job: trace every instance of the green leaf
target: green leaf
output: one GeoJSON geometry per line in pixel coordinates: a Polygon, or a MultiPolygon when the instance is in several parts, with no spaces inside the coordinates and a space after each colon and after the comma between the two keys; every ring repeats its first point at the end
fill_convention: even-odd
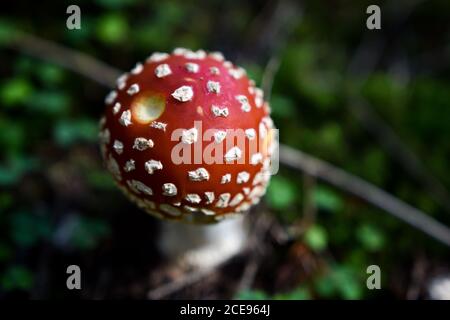
{"type": "Polygon", "coordinates": [[[27,247],[33,246],[39,241],[45,238],[49,238],[52,233],[52,228],[49,217],[43,215],[39,215],[22,211],[12,214],[11,219],[11,224],[10,228],[11,236],[16,244],[20,246],[27,247]]]}
{"type": "Polygon", "coordinates": [[[91,170],[87,175],[87,180],[90,186],[91,186],[98,189],[105,190],[114,190],[116,189],[113,178],[112,177],[106,170],[91,170]]]}
{"type": "Polygon", "coordinates": [[[320,251],[324,250],[327,246],[328,242],[328,238],[326,230],[321,226],[317,225],[313,225],[305,232],[304,239],[308,246],[314,250],[319,251],[320,251]]]}
{"type": "Polygon", "coordinates": [[[3,262],[8,260],[12,257],[12,253],[13,253],[10,247],[4,243],[0,242],[0,262],[3,262]]]}
{"type": "Polygon", "coordinates": [[[291,117],[296,115],[297,110],[295,106],[294,101],[284,96],[274,94],[271,98],[272,115],[275,117],[283,118],[287,119],[291,117]]]}
{"type": "Polygon", "coordinates": [[[33,90],[32,86],[29,81],[23,78],[14,78],[4,83],[0,91],[0,98],[3,104],[9,106],[14,105],[25,102],[30,96],[33,90]]]}
{"type": "Polygon", "coordinates": [[[63,146],[68,146],[76,142],[82,141],[89,142],[97,142],[98,127],[96,122],[90,119],[78,119],[70,121],[68,120],[63,120],[57,123],[56,127],[54,129],[54,133],[55,139],[57,143],[63,146]]]}
{"type": "Polygon", "coordinates": [[[1,278],[1,285],[4,290],[8,291],[20,289],[18,290],[27,290],[31,289],[34,283],[34,277],[32,273],[25,267],[17,265],[13,265],[15,266],[11,266],[6,270],[1,278]]]}
{"type": "Polygon", "coordinates": [[[326,210],[332,212],[336,212],[342,210],[343,206],[343,203],[341,198],[336,192],[329,188],[321,186],[317,186],[314,191],[313,197],[316,205],[319,209],[326,210]]]}
{"type": "Polygon", "coordinates": [[[30,156],[24,156],[19,155],[9,158],[5,165],[0,165],[0,186],[5,185],[10,185],[15,183],[19,179],[26,173],[36,168],[38,164],[38,160],[30,156]]]}
{"type": "Polygon", "coordinates": [[[59,92],[45,91],[41,91],[35,93],[27,104],[27,108],[32,111],[38,114],[44,113],[52,115],[60,115],[66,113],[69,109],[69,98],[66,94],[59,92]]]}
{"type": "Polygon", "coordinates": [[[96,3],[106,8],[113,9],[118,9],[135,4],[139,2],[139,0],[95,0],[96,3]]]}
{"type": "Polygon", "coordinates": [[[235,299],[242,300],[265,300],[269,299],[269,296],[264,292],[260,290],[246,290],[244,291],[238,292],[237,297],[236,295],[235,299]]]}
{"type": "Polygon", "coordinates": [[[335,285],[332,278],[330,274],[329,274],[322,276],[314,280],[314,287],[320,297],[327,298],[332,298],[336,291],[335,285]]]}
{"type": "Polygon", "coordinates": [[[13,121],[7,118],[0,118],[0,132],[6,132],[9,134],[0,134],[0,148],[7,154],[13,154],[19,151],[23,146],[25,144],[26,136],[23,123],[18,121],[13,121]]]}
{"type": "Polygon", "coordinates": [[[109,226],[104,220],[92,218],[81,217],[76,225],[71,238],[71,244],[75,247],[81,250],[89,250],[95,248],[100,240],[110,234],[110,230],[109,226]]]}
{"type": "Polygon", "coordinates": [[[290,206],[295,202],[298,197],[298,193],[295,184],[288,179],[279,175],[272,177],[271,182],[268,188],[267,195],[267,199],[271,207],[278,209],[284,209],[290,206]]]}
{"type": "Polygon", "coordinates": [[[306,288],[298,288],[288,293],[286,293],[278,294],[274,295],[273,299],[278,300],[307,300],[311,299],[311,296],[309,292],[306,288]]]}
{"type": "Polygon", "coordinates": [[[61,82],[64,76],[64,71],[60,67],[50,64],[45,63],[41,64],[39,68],[36,68],[36,74],[41,80],[43,82],[46,84],[57,84],[61,82]]]}
{"type": "Polygon", "coordinates": [[[16,29],[16,28],[13,23],[10,22],[2,19],[1,21],[0,19],[0,44],[5,43],[6,43],[11,40],[15,33],[16,29]]]}
{"type": "Polygon", "coordinates": [[[358,239],[364,247],[366,249],[370,251],[380,251],[383,247],[385,242],[385,238],[382,232],[376,227],[370,224],[365,224],[358,227],[356,231],[356,235],[358,239]]]}
{"type": "Polygon", "coordinates": [[[2,192],[0,194],[0,216],[3,211],[10,207],[13,202],[13,197],[10,193],[2,192]]]}
{"type": "Polygon", "coordinates": [[[337,289],[343,299],[352,300],[361,299],[363,292],[363,283],[365,286],[365,282],[361,279],[359,279],[357,275],[353,270],[346,266],[337,266],[333,271],[332,277],[335,283],[337,289]]]}
{"type": "Polygon", "coordinates": [[[107,44],[116,44],[120,43],[126,39],[128,35],[128,24],[126,19],[124,15],[111,13],[101,16],[98,21],[96,29],[98,38],[102,41],[107,44]]]}

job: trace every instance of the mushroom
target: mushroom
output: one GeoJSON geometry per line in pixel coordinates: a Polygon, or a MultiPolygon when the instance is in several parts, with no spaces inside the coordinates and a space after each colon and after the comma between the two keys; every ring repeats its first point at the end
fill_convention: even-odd
{"type": "Polygon", "coordinates": [[[117,79],[117,87],[107,95],[105,102],[107,106],[101,122],[100,140],[102,155],[108,169],[112,174],[117,184],[127,197],[145,211],[160,219],[205,224],[214,223],[244,213],[263,196],[270,177],[270,159],[275,145],[272,132],[273,126],[268,103],[264,102],[262,90],[255,87],[254,82],[247,77],[245,70],[225,60],[221,54],[177,48],[172,54],[154,53],[143,63],[139,63],[130,71],[117,79]]]}

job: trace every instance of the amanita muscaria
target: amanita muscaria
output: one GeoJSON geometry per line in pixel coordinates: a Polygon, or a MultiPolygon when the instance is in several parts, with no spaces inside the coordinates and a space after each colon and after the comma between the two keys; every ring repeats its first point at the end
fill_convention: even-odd
{"type": "Polygon", "coordinates": [[[263,93],[247,76],[245,70],[225,60],[220,53],[209,53],[178,48],[172,54],[154,53],[143,63],[139,63],[129,72],[117,79],[117,87],[107,95],[105,100],[107,107],[101,122],[100,140],[103,159],[118,185],[128,197],[146,211],[160,218],[203,223],[215,222],[238,213],[246,212],[251,205],[257,203],[264,193],[269,180],[270,157],[274,146],[269,106],[263,99],[263,93]]]}

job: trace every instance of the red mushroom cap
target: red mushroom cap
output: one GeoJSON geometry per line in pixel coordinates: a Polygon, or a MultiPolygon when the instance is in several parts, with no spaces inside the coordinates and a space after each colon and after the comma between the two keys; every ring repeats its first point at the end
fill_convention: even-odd
{"type": "Polygon", "coordinates": [[[247,77],[244,69],[236,67],[219,53],[207,53],[201,50],[195,52],[178,47],[172,54],[154,53],[143,64],[139,63],[130,71],[117,79],[117,88],[108,94],[105,100],[107,107],[101,122],[100,142],[103,159],[118,185],[128,197],[146,211],[160,218],[205,223],[213,222],[248,210],[252,204],[256,204],[264,193],[270,177],[270,156],[274,146],[269,106],[263,99],[262,90],[254,86],[254,82],[247,77]]]}

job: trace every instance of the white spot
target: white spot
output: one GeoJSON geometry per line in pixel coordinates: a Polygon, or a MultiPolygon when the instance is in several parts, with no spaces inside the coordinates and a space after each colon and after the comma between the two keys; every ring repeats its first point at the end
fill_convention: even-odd
{"type": "Polygon", "coordinates": [[[184,102],[192,100],[194,94],[191,86],[181,86],[172,93],[172,96],[176,99],[182,102],[184,102]]]}
{"type": "Polygon", "coordinates": [[[128,160],[125,164],[124,169],[126,172],[131,172],[129,171],[135,170],[135,161],[132,159],[128,160]]]}
{"type": "Polygon", "coordinates": [[[116,83],[119,90],[121,90],[125,88],[127,79],[128,79],[128,75],[129,74],[126,73],[122,74],[118,79],[117,77],[116,83]]]}
{"type": "Polygon", "coordinates": [[[260,139],[264,139],[265,138],[267,134],[267,130],[263,122],[260,122],[259,125],[259,133],[260,139]]]}
{"type": "Polygon", "coordinates": [[[212,210],[203,208],[201,209],[200,209],[202,213],[204,213],[206,215],[210,216],[214,216],[216,213],[212,210]]]}
{"type": "Polygon", "coordinates": [[[176,186],[172,183],[164,183],[162,187],[163,193],[163,195],[168,196],[175,196],[177,194],[177,190],[176,186]]]}
{"type": "Polygon", "coordinates": [[[221,178],[221,184],[225,184],[231,182],[231,174],[228,173],[224,175],[221,178]]]}
{"type": "Polygon", "coordinates": [[[186,50],[183,55],[187,59],[204,59],[206,56],[206,52],[203,50],[198,50],[194,52],[190,50],[186,50]]]}
{"type": "Polygon", "coordinates": [[[156,209],[156,206],[154,202],[147,199],[143,199],[143,204],[144,204],[146,208],[155,209],[156,209]]]}
{"type": "Polygon", "coordinates": [[[196,142],[198,138],[198,131],[196,128],[192,128],[188,130],[183,130],[181,139],[182,143],[187,144],[191,144],[196,142]]]}
{"type": "Polygon", "coordinates": [[[240,184],[248,182],[248,181],[250,177],[249,173],[245,171],[241,171],[243,172],[238,173],[237,178],[237,184],[240,184]]]}
{"type": "Polygon", "coordinates": [[[188,72],[193,73],[197,73],[199,70],[199,65],[195,63],[189,62],[185,64],[185,67],[188,72]]]}
{"type": "Polygon", "coordinates": [[[244,187],[242,190],[245,195],[248,195],[250,192],[250,188],[248,187],[244,187]]]}
{"type": "Polygon", "coordinates": [[[247,211],[249,208],[250,210],[251,204],[247,202],[243,202],[242,204],[237,207],[236,208],[235,210],[239,212],[247,211]]]}
{"type": "Polygon", "coordinates": [[[264,95],[263,90],[259,88],[255,88],[255,104],[257,108],[261,108],[263,104],[263,97],[264,95]]]}
{"type": "Polygon", "coordinates": [[[251,86],[248,87],[248,91],[252,96],[255,92],[255,87],[251,86]]]}
{"type": "Polygon", "coordinates": [[[132,124],[131,119],[131,112],[132,111],[128,110],[122,113],[119,120],[119,123],[124,126],[127,126],[132,124]]]}
{"type": "Polygon", "coordinates": [[[151,139],[147,139],[142,137],[137,137],[139,138],[135,138],[133,149],[138,149],[136,150],[142,151],[146,150],[148,148],[152,148],[154,145],[153,141],[151,139]]]}
{"type": "Polygon", "coordinates": [[[218,144],[222,142],[225,138],[227,134],[226,131],[218,130],[220,131],[215,132],[214,135],[214,139],[216,144],[218,144]]]}
{"type": "Polygon", "coordinates": [[[199,168],[194,171],[188,171],[188,176],[190,181],[202,181],[209,180],[210,176],[208,171],[204,168],[199,168]]]}
{"type": "Polygon", "coordinates": [[[165,123],[155,121],[150,124],[150,127],[158,129],[164,131],[166,131],[167,124],[165,123]]]}
{"type": "Polygon", "coordinates": [[[227,107],[220,108],[219,106],[212,105],[211,110],[213,114],[217,117],[227,117],[229,115],[229,111],[227,107]]]}
{"type": "Polygon", "coordinates": [[[214,201],[215,197],[215,196],[214,192],[205,192],[204,195],[205,193],[206,200],[206,204],[210,204],[214,201]]]}
{"type": "Polygon", "coordinates": [[[128,89],[127,92],[130,96],[135,94],[139,92],[140,90],[139,85],[135,83],[136,84],[132,84],[128,89]]]}
{"type": "Polygon", "coordinates": [[[196,204],[200,203],[201,201],[201,197],[197,194],[188,194],[185,196],[185,200],[191,203],[196,204]]]}
{"type": "Polygon", "coordinates": [[[256,136],[256,131],[252,128],[248,128],[250,129],[246,129],[245,132],[246,136],[249,140],[253,140],[256,136]]]}
{"type": "Polygon", "coordinates": [[[101,143],[109,143],[110,141],[110,133],[109,129],[105,128],[107,129],[105,129],[99,133],[99,139],[101,143]]]}
{"type": "Polygon", "coordinates": [[[177,207],[180,207],[181,206],[181,202],[174,202],[173,205],[177,207]]]}
{"type": "Polygon", "coordinates": [[[113,146],[113,148],[118,155],[119,153],[119,155],[123,153],[123,143],[118,140],[115,140],[113,146]]]}
{"type": "Polygon", "coordinates": [[[265,191],[265,188],[261,186],[257,186],[253,188],[249,195],[249,198],[258,198],[264,195],[265,191]]]}
{"type": "Polygon", "coordinates": [[[143,67],[142,63],[139,63],[139,61],[131,71],[132,74],[136,75],[142,72],[143,68],[143,67]]]}
{"type": "Polygon", "coordinates": [[[209,55],[211,58],[215,60],[220,62],[225,60],[223,59],[225,59],[222,53],[220,52],[211,52],[209,55]]]}
{"type": "Polygon", "coordinates": [[[268,128],[273,128],[274,126],[274,124],[271,118],[267,116],[262,119],[263,124],[264,122],[268,128]]]}
{"type": "Polygon", "coordinates": [[[231,201],[230,200],[229,206],[235,206],[239,204],[244,198],[244,196],[240,193],[239,193],[235,195],[231,201]]]}
{"type": "Polygon", "coordinates": [[[161,204],[159,207],[161,211],[162,211],[170,215],[175,216],[179,216],[182,214],[180,210],[177,208],[171,205],[167,204],[161,204]]]}
{"type": "Polygon", "coordinates": [[[158,65],[155,69],[155,73],[156,77],[161,78],[170,75],[172,72],[168,64],[160,64],[162,65],[158,65]]]}
{"type": "Polygon", "coordinates": [[[106,117],[104,116],[102,116],[99,121],[99,127],[102,128],[103,128],[106,123],[106,117]]]}
{"type": "Polygon", "coordinates": [[[207,84],[207,88],[208,92],[212,93],[216,93],[216,94],[220,93],[220,91],[221,87],[219,82],[212,81],[208,81],[207,84]]]}
{"type": "Polygon", "coordinates": [[[141,192],[148,195],[153,195],[152,189],[141,182],[133,179],[134,180],[128,180],[127,183],[130,188],[137,193],[141,193],[141,192]]]}
{"type": "Polygon", "coordinates": [[[113,108],[113,114],[115,115],[120,111],[121,107],[121,106],[120,102],[116,102],[113,108]]]}
{"type": "Polygon", "coordinates": [[[257,172],[259,173],[256,173],[253,180],[252,185],[256,185],[262,182],[263,182],[264,178],[264,174],[261,172],[257,172]]]}
{"type": "Polygon", "coordinates": [[[261,108],[261,107],[263,104],[263,99],[257,96],[255,98],[255,104],[257,108],[261,108]]]}
{"type": "Polygon", "coordinates": [[[160,62],[168,58],[170,54],[158,52],[155,52],[146,59],[146,62],[160,62]]]}
{"type": "Polygon", "coordinates": [[[249,162],[253,165],[257,165],[257,164],[262,162],[263,156],[261,153],[256,153],[251,156],[251,161],[249,162]]]}
{"type": "Polygon", "coordinates": [[[175,48],[173,51],[173,54],[176,55],[183,55],[188,52],[191,51],[185,48],[177,47],[179,48],[175,48]]]}
{"type": "Polygon", "coordinates": [[[226,61],[224,63],[223,61],[224,68],[225,66],[228,70],[229,69],[233,67],[233,65],[230,61],[226,61]]]}
{"type": "Polygon", "coordinates": [[[219,68],[215,67],[210,67],[209,70],[211,74],[215,75],[219,75],[220,73],[220,72],[219,68]]]}
{"type": "Polygon", "coordinates": [[[244,69],[240,67],[233,69],[229,69],[229,74],[235,79],[239,79],[245,75],[246,73],[244,69]]]}
{"type": "Polygon", "coordinates": [[[153,174],[155,170],[162,170],[163,168],[162,162],[154,160],[150,160],[146,162],[145,163],[145,169],[149,174],[153,174]]]}
{"type": "Polygon", "coordinates": [[[224,208],[228,206],[228,202],[229,202],[231,196],[230,193],[222,193],[221,195],[220,193],[218,200],[216,204],[216,207],[220,208],[224,208]]]}
{"type": "Polygon", "coordinates": [[[198,209],[198,208],[193,207],[186,205],[183,206],[183,207],[187,212],[192,213],[200,211],[198,209]]]}
{"type": "Polygon", "coordinates": [[[248,98],[244,95],[238,95],[234,97],[241,103],[241,110],[245,112],[249,112],[251,109],[251,107],[249,103],[248,98]]]}
{"type": "Polygon", "coordinates": [[[112,104],[115,100],[117,97],[117,92],[114,90],[110,92],[109,93],[106,97],[105,100],[105,104],[112,104]]]}
{"type": "Polygon", "coordinates": [[[240,159],[242,155],[242,151],[237,147],[232,147],[225,155],[224,157],[227,162],[229,162],[240,159]]]}
{"type": "Polygon", "coordinates": [[[121,179],[121,174],[119,166],[116,160],[110,155],[108,158],[107,163],[107,168],[113,175],[116,179],[120,181],[121,179]]]}

